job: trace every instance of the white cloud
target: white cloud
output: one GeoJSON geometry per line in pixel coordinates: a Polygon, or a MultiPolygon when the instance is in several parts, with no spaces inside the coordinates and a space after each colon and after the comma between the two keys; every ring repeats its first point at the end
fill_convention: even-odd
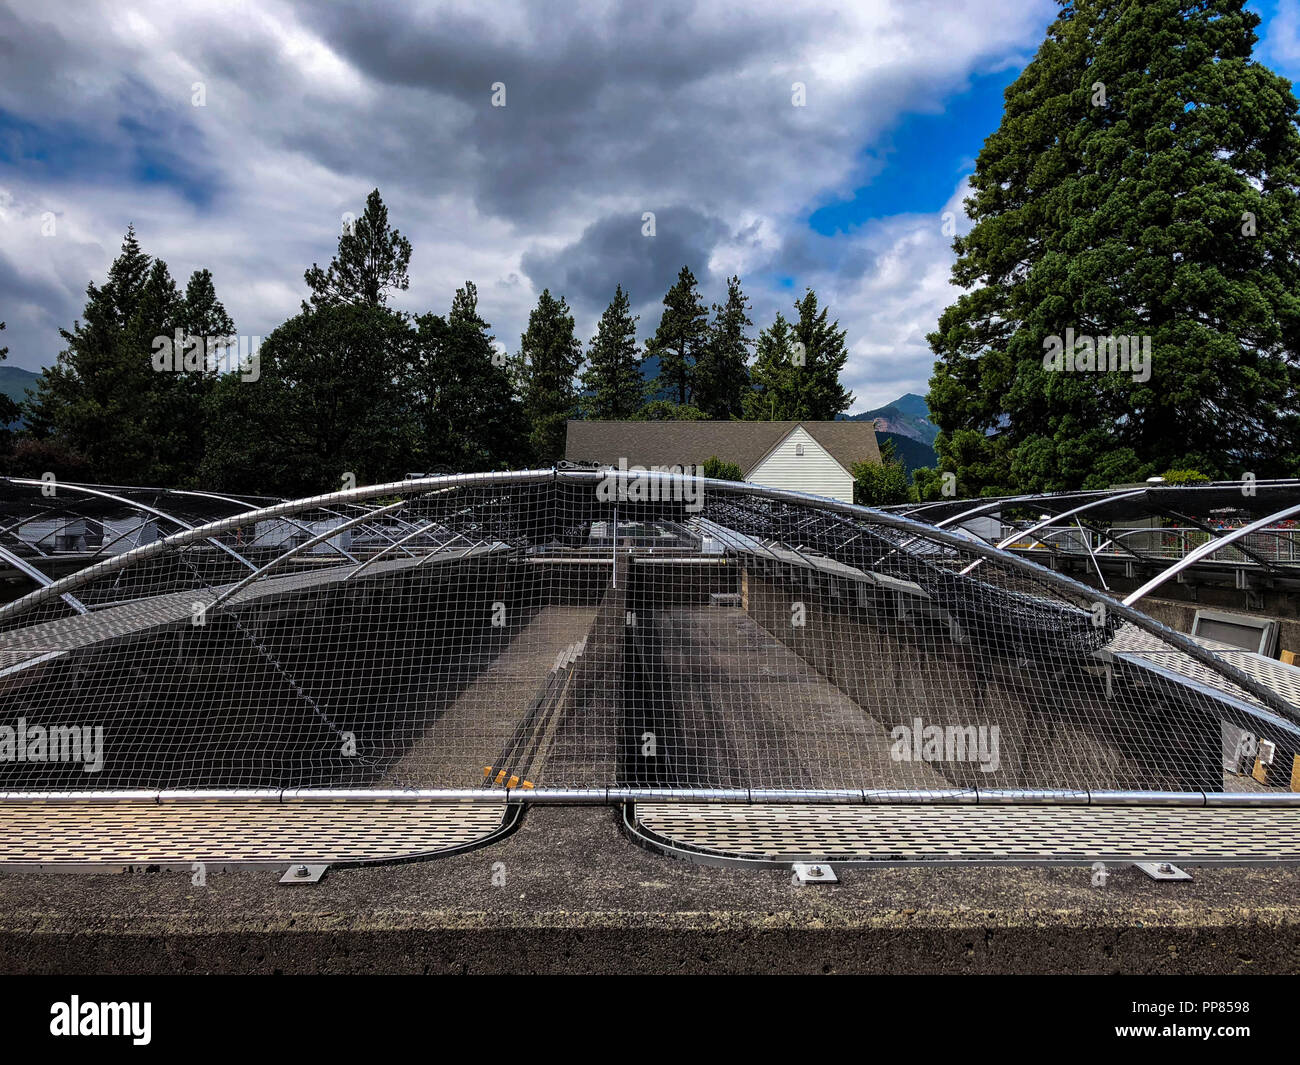
{"type": "MultiPolygon", "coordinates": [[[[180,283],[197,267],[209,267],[240,331],[264,335],[298,308],[304,269],[331,256],[343,211],[359,211],[370,188],[380,186],[395,224],[413,241],[412,288],[394,301],[402,309],[446,311],[455,288],[469,278],[479,285],[481,311],[512,350],[538,292],[522,263],[573,244],[593,225],[620,213],[717,220],[719,234],[697,269],[709,300],[722,298],[722,278],[740,272],[761,326],[811,284],[848,330],[853,352],[848,382],[862,409],[924,387],[932,361],[923,337],[953,294],[946,282],[951,253],[937,217],[897,217],[830,239],[809,232],[804,221],[812,205],[852,193],[865,175],[864,152],[907,111],[937,108],[973,74],[1024,60],[1055,10],[1050,0],[891,0],[857,5],[779,0],[748,4],[581,4],[563,17],[527,4],[326,5],[145,2],[78,4],[55,0],[35,15],[0,15],[0,61],[10,70],[0,87],[0,109],[38,127],[59,146],[102,140],[103,168],[0,164],[0,182],[14,197],[0,230],[0,267],[25,283],[22,292],[0,292],[11,364],[37,369],[62,346],[52,328],[80,314],[86,281],[101,280],[130,221],[147,251],[167,259],[180,283]],[[142,167],[165,150],[193,188],[141,179],[142,167]],[[779,253],[798,263],[794,294],[768,281],[779,253]],[[59,235],[43,239],[30,223],[45,208],[59,212],[59,235]],[[490,83],[499,78],[510,87],[507,109],[490,108],[490,83]],[[790,106],[790,82],[808,84],[808,107],[790,106]],[[206,82],[207,107],[190,106],[192,81],[206,82]]],[[[636,292],[642,336],[653,329],[662,292],[636,292]]],[[[601,307],[574,302],[581,336],[589,337],[601,307]]]]}

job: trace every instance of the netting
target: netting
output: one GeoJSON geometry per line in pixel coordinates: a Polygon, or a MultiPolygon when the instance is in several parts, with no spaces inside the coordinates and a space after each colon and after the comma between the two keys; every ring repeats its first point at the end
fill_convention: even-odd
{"type": "Polygon", "coordinates": [[[0,791],[159,788],[743,789],[945,793],[954,789],[1240,793],[1290,790],[1300,734],[1295,708],[1275,692],[1135,611],[1025,560],[891,514],[778,491],[667,474],[620,479],[617,471],[560,470],[429,479],[253,508],[239,501],[120,551],[92,553],[91,564],[34,588],[0,608],[0,791]]]}

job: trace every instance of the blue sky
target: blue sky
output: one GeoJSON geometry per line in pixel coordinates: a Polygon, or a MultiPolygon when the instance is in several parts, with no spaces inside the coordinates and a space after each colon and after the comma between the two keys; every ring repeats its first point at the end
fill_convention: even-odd
{"type": "MultiPolygon", "coordinates": [[[[846,376],[858,411],[926,387],[932,359],[923,338],[952,297],[950,238],[941,232],[943,211],[960,210],[963,180],[1001,113],[1002,92],[1034,53],[1057,7],[1052,0],[873,0],[856,4],[755,0],[738,8],[679,0],[636,6],[578,2],[563,19],[524,4],[481,5],[465,0],[425,4],[262,0],[235,20],[222,0],[0,4],[0,313],[11,365],[34,369],[51,362],[84,302],[86,282],[102,279],[129,222],[179,280],[207,266],[241,333],[264,335],[298,309],[306,267],[329,259],[341,223],[377,185],[414,250],[411,289],[394,301],[405,310],[443,310],[466,278],[478,283],[481,311],[511,351],[543,285],[568,296],[585,340],[619,281],[630,292],[644,338],[658,321],[659,300],[683,263],[693,267],[707,301],[722,299],[727,275],[739,272],[761,328],[811,285],[847,331],[852,355],[846,376]],[[491,85],[507,85],[507,106],[491,106],[491,85]],[[641,233],[646,210],[656,214],[655,236],[641,233]],[[793,107],[794,83],[805,86],[806,106],[793,107]]],[[[1257,58],[1300,80],[1300,5],[1293,0],[1255,0],[1249,6],[1264,18],[1257,58]]]]}

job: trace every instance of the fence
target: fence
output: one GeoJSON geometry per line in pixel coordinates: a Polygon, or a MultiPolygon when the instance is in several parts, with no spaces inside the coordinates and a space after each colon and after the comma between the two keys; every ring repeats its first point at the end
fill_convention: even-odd
{"type": "Polygon", "coordinates": [[[953,795],[1108,792],[1193,795],[1289,787],[1242,777],[1249,751],[1224,751],[1225,735],[1269,740],[1283,765],[1300,749],[1296,712],[1270,691],[1144,615],[1015,555],[898,516],[795,493],[674,474],[539,470],[411,480],[234,512],[111,555],[0,607],[0,791],[99,791],[119,789],[450,789],[466,795],[506,790],[526,800],[590,789],[607,794],[828,795],[921,798],[953,795]],[[256,532],[288,522],[299,532],[267,551],[256,532]]]}

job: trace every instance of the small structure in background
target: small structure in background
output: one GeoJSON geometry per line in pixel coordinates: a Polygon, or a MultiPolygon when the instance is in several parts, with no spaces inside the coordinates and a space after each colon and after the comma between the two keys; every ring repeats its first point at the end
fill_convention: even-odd
{"type": "Polygon", "coordinates": [[[624,459],[629,466],[702,465],[712,457],[738,465],[746,481],[770,487],[819,495],[847,502],[853,502],[853,465],[864,462],[882,462],[873,423],[849,421],[594,421],[570,420],[567,426],[566,459],[575,462],[593,462],[614,466],[624,459]]]}

